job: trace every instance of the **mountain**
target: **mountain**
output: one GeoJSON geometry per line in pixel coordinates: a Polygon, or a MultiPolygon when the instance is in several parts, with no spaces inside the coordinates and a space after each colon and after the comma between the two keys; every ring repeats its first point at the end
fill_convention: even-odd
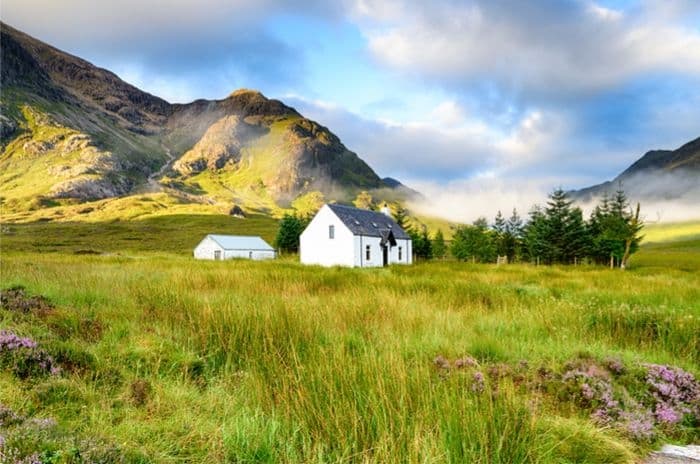
{"type": "Polygon", "coordinates": [[[570,192],[572,198],[585,201],[613,192],[621,186],[630,197],[636,200],[671,200],[692,195],[700,195],[700,137],[674,150],[657,150],[649,151],[615,178],[610,181],[576,191],[570,192]]]}
{"type": "Polygon", "coordinates": [[[382,180],[386,187],[393,190],[397,194],[406,198],[415,200],[420,199],[424,199],[423,195],[419,192],[409,187],[402,183],[398,180],[390,177],[386,177],[382,179],[382,180]]]}
{"type": "Polygon", "coordinates": [[[302,116],[296,110],[253,90],[241,89],[220,100],[198,100],[188,104],[173,104],[130,85],[111,72],[50,46],[0,22],[2,94],[0,100],[0,203],[4,215],[55,207],[68,208],[80,203],[139,195],[166,194],[172,202],[217,205],[226,210],[234,203],[267,210],[286,205],[296,197],[312,191],[321,191],[328,199],[341,200],[351,198],[360,190],[382,189],[389,187],[366,163],[350,150],[327,128],[302,116]]]}

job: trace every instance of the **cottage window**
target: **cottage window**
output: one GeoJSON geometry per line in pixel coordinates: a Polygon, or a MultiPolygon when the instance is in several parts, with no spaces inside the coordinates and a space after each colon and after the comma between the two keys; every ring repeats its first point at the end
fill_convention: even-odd
{"type": "Polygon", "coordinates": [[[371,249],[370,245],[367,245],[366,248],[366,260],[369,261],[371,260],[371,249]]]}
{"type": "Polygon", "coordinates": [[[334,225],[329,225],[329,239],[334,239],[334,235],[335,228],[334,230],[334,225]]]}
{"type": "Polygon", "coordinates": [[[398,247],[398,260],[401,261],[402,259],[402,247],[398,247]]]}

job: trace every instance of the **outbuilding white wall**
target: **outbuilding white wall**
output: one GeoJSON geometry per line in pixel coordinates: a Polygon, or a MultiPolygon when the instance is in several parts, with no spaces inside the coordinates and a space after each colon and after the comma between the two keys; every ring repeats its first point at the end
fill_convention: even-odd
{"type": "Polygon", "coordinates": [[[332,211],[328,206],[324,205],[300,236],[300,261],[304,264],[316,264],[326,266],[340,265],[345,266],[353,266],[355,262],[354,243],[354,235],[332,211]],[[329,238],[329,225],[334,225],[334,239],[329,238]]]}
{"type": "Polygon", "coordinates": [[[223,251],[219,245],[213,240],[209,237],[205,237],[197,246],[194,250],[194,258],[199,259],[205,259],[214,260],[214,251],[217,250],[221,252],[223,259],[223,251]]]}
{"type": "Polygon", "coordinates": [[[275,257],[275,251],[259,250],[225,250],[224,255],[224,259],[241,258],[251,259],[255,260],[274,259],[275,257]]]}
{"type": "Polygon", "coordinates": [[[273,259],[275,258],[275,252],[271,250],[225,250],[214,240],[206,236],[194,250],[194,258],[198,259],[211,260],[215,260],[215,251],[221,251],[221,259],[243,258],[256,260],[273,259]]]}

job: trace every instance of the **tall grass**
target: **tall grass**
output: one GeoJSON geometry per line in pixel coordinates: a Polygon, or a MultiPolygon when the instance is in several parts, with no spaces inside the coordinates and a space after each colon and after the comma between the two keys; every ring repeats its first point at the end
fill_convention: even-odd
{"type": "Polygon", "coordinates": [[[489,377],[483,390],[475,389],[471,371],[442,370],[432,362],[439,355],[452,359],[469,354],[485,369],[526,361],[533,369],[552,369],[582,354],[602,359],[613,355],[629,362],[672,363],[699,374],[700,284],[699,273],[639,266],[626,272],[590,267],[489,266],[454,263],[434,263],[370,270],[305,267],[291,262],[196,262],[183,256],[148,253],[137,256],[46,254],[2,251],[1,287],[20,285],[55,302],[56,309],[48,315],[30,315],[0,309],[0,326],[31,336],[52,351],[76,362],[78,367],[57,377],[26,383],[0,372],[0,402],[26,414],[56,417],[63,428],[76,436],[94,436],[118,444],[142,462],[631,462],[646,446],[634,445],[611,430],[595,428],[585,415],[509,378],[489,377]]]}

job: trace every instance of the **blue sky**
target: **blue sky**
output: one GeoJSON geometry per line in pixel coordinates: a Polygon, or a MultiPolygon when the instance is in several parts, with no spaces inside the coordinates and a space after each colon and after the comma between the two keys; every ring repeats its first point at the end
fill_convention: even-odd
{"type": "Polygon", "coordinates": [[[395,177],[427,190],[478,191],[496,187],[497,193],[531,198],[556,186],[574,189],[612,178],[649,149],[676,147],[700,135],[700,2],[693,0],[516,0],[344,0],[340,2],[259,0],[203,0],[195,2],[128,0],[105,2],[82,0],[2,0],[2,21],[114,72],[139,87],[175,103],[201,98],[222,98],[238,87],[257,88],[270,97],[278,98],[328,127],[382,175],[395,177]]]}

